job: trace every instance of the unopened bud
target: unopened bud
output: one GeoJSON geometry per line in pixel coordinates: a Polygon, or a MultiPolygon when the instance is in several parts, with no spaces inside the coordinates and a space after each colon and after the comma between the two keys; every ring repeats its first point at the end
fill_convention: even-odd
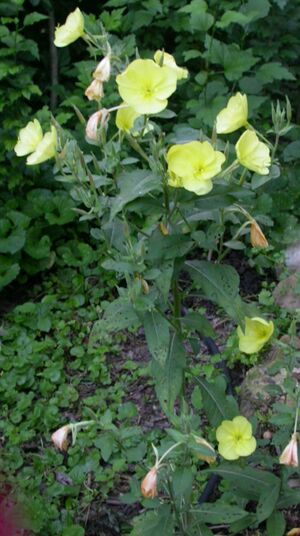
{"type": "Polygon", "coordinates": [[[68,447],[68,434],[70,433],[72,429],[71,425],[65,425],[57,430],[52,434],[51,439],[54,444],[59,450],[63,451],[67,451],[68,447]]]}
{"type": "Polygon", "coordinates": [[[146,280],[142,279],[141,282],[144,294],[149,294],[149,286],[146,280]]]}
{"type": "Polygon", "coordinates": [[[91,101],[93,100],[98,101],[102,98],[104,94],[103,87],[103,83],[97,79],[94,79],[88,87],[85,92],[85,96],[91,101]]]}
{"type": "Polygon", "coordinates": [[[269,245],[267,240],[260,227],[255,220],[251,223],[250,232],[250,239],[252,247],[265,248],[267,248],[269,245]]]}
{"type": "Polygon", "coordinates": [[[267,440],[271,440],[273,435],[271,431],[270,430],[266,430],[263,434],[263,439],[267,440]]]}
{"type": "Polygon", "coordinates": [[[100,82],[104,82],[108,81],[110,77],[111,67],[110,57],[111,56],[107,55],[100,61],[95,70],[93,73],[93,78],[100,82]]]}
{"type": "Polygon", "coordinates": [[[109,116],[109,112],[104,107],[103,109],[98,111],[91,115],[89,119],[88,120],[86,127],[86,136],[87,140],[93,141],[97,141],[98,139],[98,127],[103,128],[107,126],[109,116]]]}
{"type": "Polygon", "coordinates": [[[204,461],[210,464],[216,461],[216,453],[212,445],[202,437],[194,435],[195,442],[199,445],[201,445],[207,448],[211,453],[212,454],[205,454],[197,453],[199,459],[204,461]]]}
{"type": "Polygon", "coordinates": [[[143,480],[141,484],[141,492],[143,496],[143,497],[148,498],[153,498],[152,499],[158,496],[157,485],[157,468],[154,466],[147,474],[143,480]]]}
{"type": "Polygon", "coordinates": [[[165,225],[165,224],[161,222],[160,224],[159,222],[159,228],[161,233],[165,236],[169,235],[169,233],[168,229],[165,225]]]}
{"type": "Polygon", "coordinates": [[[293,467],[298,467],[298,448],[297,433],[293,433],[290,441],[283,451],[279,459],[279,463],[282,464],[293,467]]]}

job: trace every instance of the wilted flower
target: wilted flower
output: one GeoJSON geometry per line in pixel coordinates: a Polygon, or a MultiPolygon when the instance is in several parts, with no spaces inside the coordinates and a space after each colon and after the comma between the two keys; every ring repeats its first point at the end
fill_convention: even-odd
{"type": "Polygon", "coordinates": [[[251,245],[254,247],[263,248],[267,248],[269,245],[267,240],[265,236],[257,222],[253,220],[250,227],[250,237],[251,245]]]}
{"type": "Polygon", "coordinates": [[[245,329],[243,332],[240,326],[237,328],[237,332],[239,340],[239,350],[245,353],[250,354],[260,351],[273,334],[274,328],[273,322],[264,320],[263,318],[257,317],[250,318],[246,317],[245,320],[245,329]]]}
{"type": "Polygon", "coordinates": [[[298,443],[297,438],[298,434],[297,433],[293,433],[290,441],[283,451],[279,458],[279,463],[282,464],[293,467],[298,467],[298,443]]]}
{"type": "Polygon", "coordinates": [[[124,102],[134,109],[136,113],[143,114],[154,114],[160,112],[165,109],[168,103],[167,99],[176,89],[177,76],[174,70],[166,67],[161,67],[152,60],[148,59],[138,59],[131,62],[124,72],[118,75],[116,79],[118,86],[119,92],[124,102]]]}
{"type": "Polygon", "coordinates": [[[58,47],[64,47],[75,41],[84,34],[84,18],[82,13],[79,8],[76,8],[75,11],[71,12],[68,16],[65,23],[61,26],[58,26],[55,31],[55,35],[54,44],[58,47]]]}
{"type": "Polygon", "coordinates": [[[19,131],[17,144],[15,145],[14,149],[18,157],[32,153],[36,148],[43,138],[43,134],[41,126],[38,120],[34,119],[34,120],[29,122],[26,126],[19,131]]]}
{"type": "Polygon", "coordinates": [[[99,124],[100,124],[101,128],[106,127],[108,120],[109,114],[108,110],[104,109],[102,109],[92,114],[88,120],[86,127],[86,136],[88,140],[95,141],[98,139],[97,132],[99,124]]]}
{"type": "Polygon", "coordinates": [[[171,69],[173,69],[176,74],[178,80],[184,79],[188,77],[188,70],[184,68],[179,67],[176,63],[175,59],[172,55],[165,52],[161,50],[157,50],[154,55],[154,60],[157,64],[161,66],[161,60],[163,66],[167,66],[171,69]]]}
{"type": "Polygon", "coordinates": [[[109,80],[110,76],[111,68],[110,56],[108,55],[107,55],[100,61],[95,70],[93,73],[93,78],[101,82],[105,82],[109,80]]]}
{"type": "Polygon", "coordinates": [[[26,161],[27,165],[34,165],[39,164],[50,159],[55,156],[56,152],[57,142],[57,132],[55,127],[51,125],[51,130],[45,134],[40,142],[36,147],[35,151],[29,156],[26,161]]]}
{"type": "Polygon", "coordinates": [[[68,445],[68,434],[71,432],[72,428],[70,424],[66,425],[65,425],[57,430],[52,434],[51,439],[54,444],[59,450],[63,451],[67,451],[68,445]]]}
{"type": "Polygon", "coordinates": [[[147,474],[142,481],[141,486],[141,491],[142,495],[146,498],[154,498],[158,495],[157,486],[157,468],[154,466],[147,474]]]}
{"type": "Polygon", "coordinates": [[[216,431],[216,436],[219,443],[218,449],[220,454],[227,460],[235,460],[242,456],[249,456],[255,451],[256,445],[256,440],[253,436],[251,423],[243,416],[237,416],[232,421],[226,420],[223,421],[216,431]]]}
{"type": "Polygon", "coordinates": [[[93,100],[98,101],[102,98],[104,94],[103,88],[103,84],[100,80],[94,79],[85,91],[85,96],[91,101],[93,100]]]}
{"type": "Polygon", "coordinates": [[[233,132],[238,129],[244,126],[245,128],[247,125],[248,109],[247,96],[242,94],[238,92],[236,95],[230,98],[226,107],[219,112],[216,119],[216,130],[218,134],[224,134],[233,132]]]}
{"type": "Polygon", "coordinates": [[[235,147],[237,156],[239,163],[248,169],[262,175],[267,175],[269,172],[269,167],[271,164],[271,160],[269,147],[264,143],[259,141],[258,137],[254,132],[250,130],[246,130],[239,139],[235,147]]]}
{"type": "Polygon", "coordinates": [[[216,453],[212,445],[202,437],[194,435],[194,439],[197,444],[203,446],[208,449],[209,454],[202,454],[198,452],[197,455],[199,459],[204,461],[210,464],[214,462],[216,459],[216,453]]]}
{"type": "Polygon", "coordinates": [[[174,187],[182,187],[199,195],[207,194],[211,190],[213,186],[211,179],[221,171],[221,166],[225,159],[224,154],[215,150],[209,142],[192,141],[188,143],[175,145],[171,146],[167,154],[167,157],[169,177],[168,184],[174,187]]]}
{"type": "Polygon", "coordinates": [[[125,107],[125,106],[118,109],[116,116],[116,125],[120,131],[121,130],[130,133],[135,121],[140,115],[140,114],[135,111],[132,107],[129,106],[125,107]]]}
{"type": "Polygon", "coordinates": [[[286,536],[300,536],[300,528],[295,528],[291,529],[288,533],[287,531],[286,536]]]}

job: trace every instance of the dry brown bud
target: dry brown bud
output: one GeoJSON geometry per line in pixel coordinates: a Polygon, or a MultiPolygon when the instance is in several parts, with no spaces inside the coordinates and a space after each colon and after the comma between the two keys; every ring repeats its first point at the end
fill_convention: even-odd
{"type": "Polygon", "coordinates": [[[250,232],[250,239],[252,247],[267,248],[269,245],[267,240],[260,227],[255,220],[251,223],[250,232]]]}

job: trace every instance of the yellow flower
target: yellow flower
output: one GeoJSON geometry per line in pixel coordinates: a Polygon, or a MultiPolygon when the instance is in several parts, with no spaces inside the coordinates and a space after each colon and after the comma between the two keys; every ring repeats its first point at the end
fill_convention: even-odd
{"type": "Polygon", "coordinates": [[[248,109],[247,96],[242,94],[238,92],[236,95],[230,98],[226,107],[218,113],[216,120],[216,130],[218,134],[224,134],[233,132],[238,129],[244,126],[245,128],[247,125],[248,109]]]}
{"type": "Polygon", "coordinates": [[[226,420],[223,421],[216,431],[216,436],[219,443],[218,450],[223,457],[228,460],[235,460],[242,456],[248,456],[254,452],[256,447],[256,441],[252,434],[252,427],[250,422],[243,416],[237,416],[232,421],[226,420]]]}
{"type": "Polygon", "coordinates": [[[76,8],[75,11],[71,12],[68,16],[65,23],[61,26],[58,26],[55,31],[55,37],[54,44],[58,47],[64,47],[75,41],[84,34],[84,18],[82,13],[79,8],[76,8]]]}
{"type": "Polygon", "coordinates": [[[157,486],[157,468],[154,466],[147,474],[143,480],[141,484],[141,492],[144,497],[153,499],[154,498],[158,495],[157,486]]]}
{"type": "Polygon", "coordinates": [[[221,152],[215,151],[209,142],[192,141],[188,143],[175,145],[171,146],[167,154],[167,157],[169,177],[168,184],[174,187],[182,187],[199,195],[207,194],[211,190],[213,186],[211,179],[221,171],[221,167],[226,157],[221,152]]]}
{"type": "Polygon", "coordinates": [[[15,152],[16,152],[17,156],[23,156],[29,154],[34,151],[43,138],[43,134],[41,126],[38,120],[34,119],[34,120],[29,122],[24,128],[19,131],[18,139],[17,143],[14,148],[15,152]]]}
{"type": "Polygon", "coordinates": [[[85,96],[91,101],[93,100],[98,101],[102,98],[104,94],[103,87],[103,83],[97,79],[94,79],[91,83],[87,88],[85,92],[85,96]]]}
{"type": "Polygon", "coordinates": [[[138,59],[131,62],[124,72],[117,76],[116,80],[118,85],[119,92],[124,102],[134,109],[136,113],[143,114],[154,114],[160,112],[165,109],[168,103],[167,99],[176,89],[177,76],[174,71],[166,67],[161,67],[152,60],[148,59],[146,60],[138,59]]]}
{"type": "Polygon", "coordinates": [[[130,133],[135,121],[140,115],[140,114],[136,112],[133,108],[128,106],[129,107],[125,107],[118,109],[116,116],[116,125],[120,131],[121,130],[130,133]]]}
{"type": "Polygon", "coordinates": [[[252,247],[267,248],[269,245],[267,240],[265,236],[257,222],[255,220],[251,223],[250,230],[250,239],[252,247]]]}
{"type": "Polygon", "coordinates": [[[293,467],[298,467],[298,443],[297,439],[298,437],[297,433],[293,433],[290,441],[283,451],[279,459],[279,463],[282,464],[293,467]]]}
{"type": "Polygon", "coordinates": [[[239,139],[235,147],[237,156],[239,163],[248,169],[262,175],[267,175],[269,172],[269,167],[271,164],[270,150],[266,144],[260,141],[254,131],[246,130],[239,139]]]}
{"type": "Polygon", "coordinates": [[[239,350],[245,353],[250,354],[260,351],[272,335],[274,330],[274,326],[272,321],[268,322],[262,318],[258,317],[249,318],[245,317],[245,331],[244,333],[240,327],[237,328],[237,332],[239,340],[239,350]]]}
{"type": "Polygon", "coordinates": [[[161,65],[162,55],[163,57],[163,61],[162,65],[165,66],[170,67],[168,68],[173,69],[176,74],[178,80],[184,79],[188,77],[188,70],[184,68],[177,66],[176,62],[173,56],[161,50],[157,50],[154,55],[154,61],[159,65],[161,65]]]}
{"type": "Polygon", "coordinates": [[[34,165],[39,164],[55,156],[57,143],[57,132],[54,126],[52,126],[50,131],[46,133],[40,142],[37,146],[34,152],[28,157],[26,161],[27,165],[34,165]]]}

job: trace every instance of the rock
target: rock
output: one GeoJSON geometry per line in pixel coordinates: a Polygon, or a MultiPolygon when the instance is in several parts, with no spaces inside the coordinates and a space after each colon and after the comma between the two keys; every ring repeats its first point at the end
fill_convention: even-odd
{"type": "MultiPolygon", "coordinates": [[[[284,348],[276,347],[271,348],[264,361],[259,365],[255,366],[248,370],[240,388],[240,404],[241,414],[247,417],[251,417],[257,410],[261,413],[267,413],[272,404],[276,401],[285,400],[284,392],[282,392],[284,381],[287,375],[287,370],[282,366],[284,362],[284,348]]],[[[300,350],[300,340],[297,336],[292,338],[286,335],[281,338],[281,341],[287,344],[291,344],[296,350],[300,350]]],[[[292,403],[292,400],[286,400],[286,403],[292,403]]]]}
{"type": "Polygon", "coordinates": [[[287,248],[286,252],[285,253],[285,259],[286,265],[290,272],[300,272],[300,241],[299,241],[287,248]]]}
{"type": "Polygon", "coordinates": [[[285,279],[279,282],[273,292],[273,296],[276,304],[280,306],[289,310],[294,310],[300,308],[300,273],[290,275],[290,276],[285,279]]]}

